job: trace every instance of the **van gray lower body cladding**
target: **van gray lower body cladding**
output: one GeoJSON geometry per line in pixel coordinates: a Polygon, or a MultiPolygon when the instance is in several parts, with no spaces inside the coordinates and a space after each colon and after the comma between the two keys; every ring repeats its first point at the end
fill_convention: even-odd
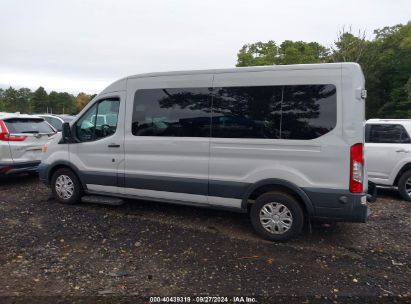
{"type": "Polygon", "coordinates": [[[250,185],[246,183],[219,181],[209,181],[205,179],[183,178],[160,176],[137,175],[129,174],[116,176],[91,172],[83,172],[82,180],[89,193],[104,192],[111,196],[118,188],[124,189],[124,196],[130,196],[143,199],[164,201],[208,207],[233,209],[235,211],[246,211],[246,209],[242,209],[242,201],[246,192],[250,185]]]}
{"type": "MultiPolygon", "coordinates": [[[[226,208],[238,211],[247,211],[248,197],[257,184],[227,181],[187,178],[174,177],[107,173],[82,171],[72,168],[77,174],[86,192],[105,195],[129,197],[202,206],[207,207],[226,208]]],[[[317,218],[353,222],[365,222],[369,214],[368,206],[363,202],[364,194],[352,194],[348,190],[305,188],[299,188],[294,185],[290,190],[298,191],[306,197],[304,201],[308,215],[317,218]],[[313,210],[309,209],[307,203],[311,206],[313,210]]],[[[49,173],[52,166],[41,164],[39,168],[40,180],[48,185],[50,181],[49,173]]],[[[283,185],[292,185],[284,181],[283,185]]]]}
{"type": "Polygon", "coordinates": [[[305,188],[303,190],[308,196],[314,207],[314,217],[321,219],[332,219],[337,221],[358,222],[366,222],[370,212],[366,202],[366,194],[354,194],[346,190],[333,190],[327,189],[305,188]]]}
{"type": "Polygon", "coordinates": [[[242,199],[251,184],[247,183],[207,180],[188,178],[166,177],[162,176],[134,175],[114,175],[101,174],[93,172],[84,172],[83,175],[85,184],[95,184],[107,186],[111,186],[141,189],[180,193],[209,196],[214,196],[228,198],[242,199]]]}

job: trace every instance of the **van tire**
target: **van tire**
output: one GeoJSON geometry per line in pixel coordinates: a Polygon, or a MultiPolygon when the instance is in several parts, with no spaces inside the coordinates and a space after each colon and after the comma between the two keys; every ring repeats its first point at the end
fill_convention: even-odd
{"type": "Polygon", "coordinates": [[[411,185],[407,185],[407,182],[411,182],[411,170],[408,170],[402,174],[398,182],[398,189],[400,194],[404,200],[409,201],[411,202],[411,194],[408,194],[408,190],[409,192],[411,188],[411,185]]]}
{"type": "MultiPolygon", "coordinates": [[[[67,168],[63,168],[57,170],[53,175],[51,181],[51,188],[53,195],[60,203],[67,204],[75,204],[79,202],[83,194],[83,190],[80,182],[78,178],[74,172],[67,168]],[[56,189],[56,185],[59,181],[60,187],[62,180],[64,184],[65,182],[66,189],[73,191],[66,191],[68,197],[64,198],[62,192],[58,193],[57,188],[59,187],[58,185],[56,189]]],[[[64,194],[64,189],[63,192],[64,194]]]]}
{"type": "MultiPolygon", "coordinates": [[[[304,213],[298,201],[288,194],[281,192],[269,192],[259,196],[251,207],[250,216],[252,224],[257,233],[268,240],[275,241],[286,241],[296,236],[301,232],[304,222],[304,213]],[[271,210],[274,217],[275,213],[281,214],[284,213],[280,218],[273,218],[273,221],[278,220],[277,225],[274,221],[271,227],[264,228],[263,223],[264,219],[260,219],[260,214],[264,216],[262,209],[264,208],[266,212],[271,210]],[[290,224],[290,215],[291,217],[291,226],[283,232],[280,232],[277,228],[281,227],[283,220],[286,224],[290,224]],[[267,228],[279,232],[277,233],[268,231],[267,228]],[[279,208],[278,210],[273,209],[272,207],[279,208]]],[[[286,229],[283,225],[281,229],[286,229]]],[[[269,220],[264,220],[268,223],[269,223],[269,220]]]]}

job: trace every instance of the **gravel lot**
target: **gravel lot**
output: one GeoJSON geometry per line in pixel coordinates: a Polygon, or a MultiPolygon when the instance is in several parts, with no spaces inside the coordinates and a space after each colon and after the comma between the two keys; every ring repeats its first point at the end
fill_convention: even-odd
{"type": "Polygon", "coordinates": [[[279,298],[292,295],[297,299],[326,297],[332,301],[367,300],[371,302],[397,300],[401,302],[411,301],[411,269],[410,265],[411,245],[411,204],[401,200],[395,191],[379,190],[379,200],[371,206],[372,214],[367,224],[315,225],[311,234],[306,228],[300,237],[287,243],[274,243],[263,240],[256,236],[246,215],[226,212],[140,201],[127,201],[124,205],[115,207],[89,204],[66,206],[49,199],[49,190],[34,177],[22,175],[0,179],[0,300],[13,302],[28,298],[12,296],[102,296],[106,299],[115,296],[168,296],[223,295],[262,296],[279,298]]]}

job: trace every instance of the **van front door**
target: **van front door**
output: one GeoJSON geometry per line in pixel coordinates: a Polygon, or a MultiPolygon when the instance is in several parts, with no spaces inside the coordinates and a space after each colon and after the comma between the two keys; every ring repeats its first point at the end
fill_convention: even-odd
{"type": "Polygon", "coordinates": [[[88,190],[97,192],[108,193],[121,193],[120,189],[121,185],[118,177],[124,168],[124,132],[125,92],[117,92],[114,94],[106,94],[99,97],[75,123],[72,130],[73,135],[76,142],[69,145],[70,156],[70,162],[79,170],[83,183],[85,183],[88,190]]]}

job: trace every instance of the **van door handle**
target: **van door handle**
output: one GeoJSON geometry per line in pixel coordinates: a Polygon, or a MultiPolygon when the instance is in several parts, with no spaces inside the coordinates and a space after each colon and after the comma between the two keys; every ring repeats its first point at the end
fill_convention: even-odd
{"type": "Polygon", "coordinates": [[[111,143],[113,144],[109,144],[108,147],[111,148],[119,148],[120,146],[121,145],[117,144],[111,143]]]}
{"type": "Polygon", "coordinates": [[[401,153],[409,153],[410,151],[409,150],[401,149],[400,150],[396,150],[396,152],[401,153]]]}

